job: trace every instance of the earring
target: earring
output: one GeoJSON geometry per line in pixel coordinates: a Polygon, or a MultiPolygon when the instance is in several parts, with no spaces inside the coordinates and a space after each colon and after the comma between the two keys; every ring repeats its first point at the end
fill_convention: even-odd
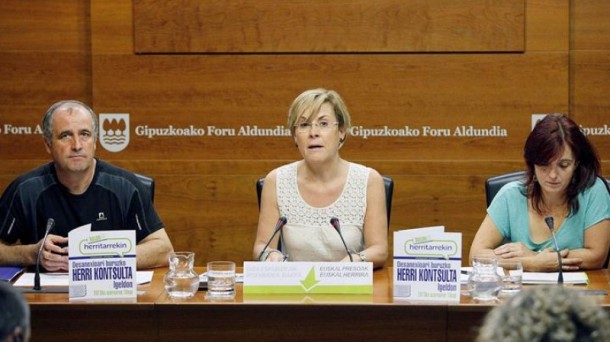
{"type": "Polygon", "coordinates": [[[534,175],[533,178],[533,182],[538,182],[536,175],[534,175]]]}

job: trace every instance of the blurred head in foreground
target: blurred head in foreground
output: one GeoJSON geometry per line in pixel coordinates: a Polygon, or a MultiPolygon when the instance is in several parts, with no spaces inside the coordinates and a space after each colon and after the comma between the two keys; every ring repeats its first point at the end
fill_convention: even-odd
{"type": "Polygon", "coordinates": [[[24,342],[29,340],[30,334],[30,316],[29,307],[22,295],[8,283],[0,281],[0,341],[5,342],[24,342]]]}
{"type": "Polygon", "coordinates": [[[586,297],[574,290],[560,286],[539,286],[534,288],[526,289],[502,305],[496,307],[488,314],[480,331],[477,341],[571,341],[610,341],[610,319],[602,307],[596,304],[591,297],[586,297]]]}

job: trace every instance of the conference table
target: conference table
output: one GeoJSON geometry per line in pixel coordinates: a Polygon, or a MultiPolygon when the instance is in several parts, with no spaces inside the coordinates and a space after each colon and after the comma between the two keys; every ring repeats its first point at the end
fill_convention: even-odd
{"type": "MultiPolygon", "coordinates": [[[[239,340],[264,340],[334,340],[357,341],[371,338],[382,341],[402,340],[425,341],[473,341],[486,313],[496,305],[500,305],[504,299],[494,303],[476,303],[463,291],[459,302],[423,302],[394,298],[392,292],[392,267],[375,270],[373,295],[244,295],[241,284],[237,284],[235,297],[228,299],[208,299],[205,291],[199,291],[194,298],[178,300],[169,298],[163,287],[163,277],[168,269],[155,269],[151,282],[138,286],[137,300],[117,301],[70,301],[67,293],[29,293],[24,295],[30,304],[32,316],[32,341],[179,341],[215,339],[224,341],[239,340]]],[[[610,275],[607,270],[588,271],[589,285],[571,285],[576,290],[610,290],[610,275]]],[[[592,295],[606,310],[610,311],[610,297],[606,295],[592,295]]],[[[197,268],[197,272],[202,273],[205,268],[197,268]]]]}

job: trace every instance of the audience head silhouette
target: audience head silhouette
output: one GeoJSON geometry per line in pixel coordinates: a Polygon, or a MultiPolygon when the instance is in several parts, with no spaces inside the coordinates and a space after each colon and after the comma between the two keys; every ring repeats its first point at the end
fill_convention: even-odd
{"type": "Polygon", "coordinates": [[[534,288],[526,289],[500,306],[494,308],[487,316],[479,334],[477,341],[481,342],[496,341],[543,341],[547,342],[566,341],[610,341],[610,319],[602,307],[596,304],[591,297],[585,297],[575,290],[559,286],[539,286],[534,288]]]}
{"type": "Polygon", "coordinates": [[[30,313],[28,304],[19,292],[9,284],[0,281],[0,342],[21,342],[28,341],[30,336],[30,313]]]}

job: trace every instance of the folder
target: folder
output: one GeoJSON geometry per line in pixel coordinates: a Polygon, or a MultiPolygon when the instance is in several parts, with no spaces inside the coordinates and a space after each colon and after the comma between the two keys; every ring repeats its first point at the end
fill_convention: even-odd
{"type": "Polygon", "coordinates": [[[25,270],[24,269],[23,267],[15,266],[3,266],[5,267],[0,267],[0,280],[3,281],[11,282],[12,281],[25,270]]]}

